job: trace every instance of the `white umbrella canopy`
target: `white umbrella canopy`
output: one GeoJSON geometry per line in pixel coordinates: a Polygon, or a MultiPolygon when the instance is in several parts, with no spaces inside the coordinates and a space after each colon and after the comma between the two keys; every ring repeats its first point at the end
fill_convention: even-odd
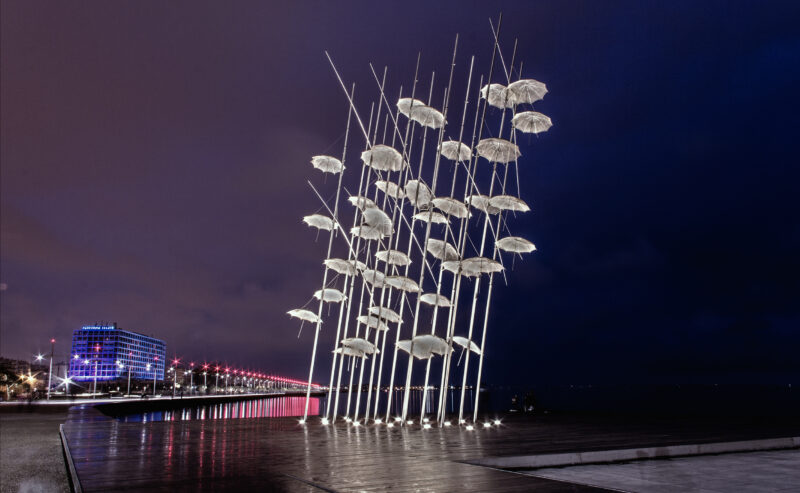
{"type": "Polygon", "coordinates": [[[433,211],[423,211],[414,215],[413,218],[420,221],[429,222],[433,224],[448,224],[448,220],[443,214],[433,211]]]}
{"type": "Polygon", "coordinates": [[[468,208],[463,203],[456,199],[448,197],[442,197],[440,198],[435,198],[431,201],[435,207],[448,215],[454,216],[460,219],[467,218],[469,214],[468,208]]]}
{"type": "Polygon", "coordinates": [[[433,335],[420,335],[411,340],[404,340],[397,343],[398,348],[408,353],[413,354],[414,357],[421,360],[430,359],[434,354],[443,355],[447,354],[450,350],[449,346],[445,340],[433,335]]]}
{"type": "Polygon", "coordinates": [[[432,293],[426,293],[420,296],[420,301],[429,305],[440,307],[451,307],[451,302],[447,297],[443,295],[432,293]]]}
{"type": "Polygon", "coordinates": [[[490,198],[487,196],[479,194],[468,196],[465,199],[465,203],[469,204],[470,206],[489,214],[497,214],[502,211],[497,208],[492,206],[490,202],[490,198]]]}
{"type": "Polygon", "coordinates": [[[290,316],[300,319],[300,320],[315,323],[322,321],[317,315],[309,310],[303,309],[294,309],[287,312],[290,316]]]}
{"type": "Polygon", "coordinates": [[[367,357],[365,353],[354,348],[346,346],[343,346],[333,351],[333,353],[338,354],[342,354],[347,356],[363,358],[367,357]]]}
{"type": "Polygon", "coordinates": [[[487,138],[480,141],[476,147],[478,155],[485,158],[491,162],[497,162],[506,164],[515,160],[522,155],[518,146],[508,140],[497,138],[487,138]]]}
{"type": "Polygon", "coordinates": [[[470,159],[472,155],[470,147],[460,142],[450,140],[441,144],[440,151],[441,155],[448,159],[455,161],[466,161],[470,159]]]}
{"type": "Polygon", "coordinates": [[[405,194],[411,204],[418,208],[422,208],[428,206],[432,198],[432,194],[427,185],[418,180],[409,180],[405,186],[405,194]]]}
{"type": "Polygon", "coordinates": [[[491,198],[489,202],[490,206],[494,207],[501,210],[508,210],[520,212],[526,212],[530,211],[530,208],[523,200],[513,196],[507,195],[499,195],[491,198]]]}
{"type": "Polygon", "coordinates": [[[368,226],[378,230],[383,235],[390,235],[393,231],[391,219],[385,212],[378,208],[369,208],[362,212],[364,223],[368,226]]]}
{"type": "Polygon", "coordinates": [[[385,284],[393,287],[399,290],[415,293],[421,292],[421,289],[417,283],[411,279],[405,276],[395,275],[391,276],[387,276],[385,279],[385,284]]]}
{"type": "Polygon", "coordinates": [[[357,271],[363,270],[368,267],[363,262],[336,258],[330,258],[332,259],[327,259],[323,262],[325,266],[339,274],[351,276],[355,275],[357,271]]]}
{"type": "Polygon", "coordinates": [[[400,323],[402,319],[398,313],[390,308],[377,306],[373,306],[369,308],[368,314],[376,316],[388,322],[396,323],[400,323]]]}
{"type": "Polygon", "coordinates": [[[373,287],[378,288],[384,287],[386,275],[381,272],[377,270],[373,269],[367,269],[362,272],[362,276],[366,282],[372,285],[373,287]]]}
{"type": "Polygon", "coordinates": [[[335,226],[333,219],[327,216],[319,214],[313,214],[308,216],[303,217],[303,222],[311,227],[315,227],[322,230],[332,231],[335,226]]]}
{"type": "Polygon", "coordinates": [[[434,239],[430,238],[425,249],[435,258],[443,261],[450,260],[457,260],[459,257],[457,250],[453,245],[443,240],[434,239]]]}
{"type": "Polygon", "coordinates": [[[351,228],[350,232],[352,236],[361,238],[368,241],[379,240],[389,235],[382,232],[380,228],[365,225],[363,226],[356,226],[351,228]]]}
{"type": "Polygon", "coordinates": [[[352,205],[358,208],[363,211],[367,209],[378,208],[377,204],[369,198],[361,196],[351,196],[347,199],[352,205]]]}
{"type": "Polygon", "coordinates": [[[321,155],[317,156],[313,156],[311,162],[313,167],[322,171],[335,174],[343,171],[344,167],[343,163],[338,159],[334,157],[325,155],[321,155]]]}
{"type": "Polygon", "coordinates": [[[464,337],[458,336],[453,336],[453,342],[464,348],[468,348],[475,353],[480,355],[481,353],[480,347],[474,342],[464,337]]]}
{"type": "Polygon", "coordinates": [[[367,326],[367,327],[382,331],[388,330],[389,328],[381,319],[375,316],[371,315],[362,315],[357,318],[358,322],[367,326]]]}
{"type": "Polygon", "coordinates": [[[421,125],[431,128],[436,129],[442,128],[445,122],[443,114],[433,107],[427,106],[415,106],[410,110],[408,117],[413,121],[415,121],[421,125]]]}
{"type": "Polygon", "coordinates": [[[374,344],[370,342],[363,338],[358,338],[355,337],[351,338],[346,338],[341,341],[342,346],[354,349],[365,354],[377,354],[380,352],[374,344]]]}
{"type": "Polygon", "coordinates": [[[397,101],[397,106],[400,112],[407,117],[410,115],[411,110],[420,107],[427,106],[424,102],[417,99],[409,98],[402,98],[397,101]]]}
{"type": "Polygon", "coordinates": [[[496,246],[500,249],[508,252],[517,253],[529,253],[535,251],[536,249],[535,245],[531,242],[521,237],[515,237],[506,237],[496,241],[496,246]]]}
{"type": "Polygon", "coordinates": [[[483,274],[487,274],[499,272],[503,270],[502,264],[496,261],[483,257],[474,257],[459,261],[449,261],[441,263],[443,268],[455,274],[458,273],[467,277],[477,277],[483,274]]]}
{"type": "Polygon", "coordinates": [[[401,154],[393,148],[383,144],[379,144],[374,146],[370,149],[362,152],[361,159],[365,164],[381,171],[399,171],[405,168],[407,164],[403,159],[401,154]]]}
{"type": "MultiPolygon", "coordinates": [[[[427,351],[420,345],[413,345],[413,356],[418,359],[430,359],[433,355],[432,351],[427,351]]],[[[412,350],[412,340],[402,340],[397,342],[396,346],[400,349],[407,353],[411,354],[412,350]]]]}
{"type": "Polygon", "coordinates": [[[377,259],[381,261],[386,262],[392,265],[406,266],[411,264],[412,262],[408,255],[400,251],[396,250],[382,250],[375,253],[377,259]]]}
{"type": "Polygon", "coordinates": [[[347,299],[347,298],[340,290],[332,288],[326,288],[323,290],[318,290],[314,293],[314,297],[319,300],[326,302],[339,303],[347,299]]]}
{"type": "Polygon", "coordinates": [[[532,79],[523,79],[512,83],[507,88],[514,100],[514,104],[531,104],[542,99],[547,92],[548,92],[545,84],[539,81],[532,79]]]}
{"type": "Polygon", "coordinates": [[[397,200],[403,199],[405,196],[405,191],[400,186],[393,182],[389,181],[381,180],[375,181],[375,187],[391,197],[397,200]]]}
{"type": "Polygon", "coordinates": [[[513,118],[512,121],[513,126],[523,132],[537,134],[547,131],[552,125],[551,119],[542,113],[531,111],[517,113],[513,118]]]}
{"type": "Polygon", "coordinates": [[[512,93],[509,92],[507,87],[498,83],[492,83],[484,86],[481,90],[481,98],[487,99],[489,105],[499,108],[512,108],[515,103],[512,93]]]}

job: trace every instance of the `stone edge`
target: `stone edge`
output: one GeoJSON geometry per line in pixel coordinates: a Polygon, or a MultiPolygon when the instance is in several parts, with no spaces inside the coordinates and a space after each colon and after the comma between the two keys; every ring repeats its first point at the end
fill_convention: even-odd
{"type": "Polygon", "coordinates": [[[83,493],[82,487],[73,461],[64,431],[64,426],[62,423],[59,427],[59,433],[61,440],[63,453],[66,459],[68,476],[72,493],[83,493]]]}

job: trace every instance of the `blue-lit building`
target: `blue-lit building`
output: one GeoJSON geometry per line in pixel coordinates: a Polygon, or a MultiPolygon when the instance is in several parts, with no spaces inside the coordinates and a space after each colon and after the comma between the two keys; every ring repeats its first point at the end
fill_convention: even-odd
{"type": "Polygon", "coordinates": [[[117,379],[127,379],[130,368],[131,379],[156,380],[164,380],[166,345],[162,340],[118,328],[114,325],[105,325],[85,326],[74,331],[73,335],[69,374],[72,379],[78,381],[105,381],[117,379]]]}

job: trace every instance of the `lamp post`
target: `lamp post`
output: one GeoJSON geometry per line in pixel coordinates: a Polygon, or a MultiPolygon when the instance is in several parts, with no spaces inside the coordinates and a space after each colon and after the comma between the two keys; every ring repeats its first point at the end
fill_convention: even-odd
{"type": "MultiPolygon", "coordinates": [[[[154,398],[156,395],[156,383],[157,367],[157,363],[154,363],[154,367],[153,376],[154,379],[153,384],[153,389],[154,398]]],[[[157,362],[158,360],[158,356],[154,356],[154,361],[157,362]]]]}
{"type": "Polygon", "coordinates": [[[216,373],[215,390],[215,394],[217,394],[219,385],[218,384],[219,378],[220,372],[219,374],[220,368],[218,365],[216,368],[216,373]]]}
{"type": "Polygon", "coordinates": [[[227,394],[229,390],[228,383],[229,376],[228,369],[226,369],[225,380],[226,389],[225,392],[227,394]]]}
{"type": "Polygon", "coordinates": [[[50,362],[48,376],[47,401],[50,399],[51,389],[52,373],[53,367],[54,347],[55,339],[51,337],[51,349],[50,362]]]}
{"type": "Polygon", "coordinates": [[[207,394],[207,371],[209,366],[208,364],[204,364],[203,366],[204,372],[203,371],[204,379],[204,393],[207,394]]]}
{"type": "MultiPolygon", "coordinates": [[[[193,394],[193,367],[194,363],[192,362],[190,362],[190,394],[193,394]]],[[[184,381],[185,383],[185,378],[184,381]]]]}
{"type": "MultiPolygon", "coordinates": [[[[149,372],[152,364],[148,363],[146,365],[146,371],[149,372]]],[[[154,396],[155,394],[155,377],[154,379],[154,396]]]]}
{"type": "Polygon", "coordinates": [[[131,377],[132,361],[132,352],[129,352],[128,371],[128,385],[127,394],[129,398],[130,396],[131,377]]]}
{"type": "Polygon", "coordinates": [[[94,386],[92,398],[95,399],[96,397],[97,389],[98,367],[98,360],[100,348],[99,344],[95,346],[95,354],[94,377],[94,386]]]}
{"type": "Polygon", "coordinates": [[[173,398],[174,398],[176,394],[176,390],[177,370],[179,361],[177,358],[173,360],[174,367],[173,368],[173,398]]]}

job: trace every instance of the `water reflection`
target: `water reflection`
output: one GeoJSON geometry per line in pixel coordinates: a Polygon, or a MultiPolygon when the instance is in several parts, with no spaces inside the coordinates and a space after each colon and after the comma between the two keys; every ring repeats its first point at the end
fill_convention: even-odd
{"type": "MultiPolygon", "coordinates": [[[[199,404],[171,410],[155,411],[118,416],[114,416],[118,420],[124,422],[179,421],[238,419],[276,417],[297,417],[303,415],[305,407],[305,396],[283,396],[281,397],[271,397],[241,401],[210,404],[199,404]]],[[[309,406],[309,416],[316,416],[320,414],[321,399],[317,397],[312,397],[309,406]]]]}

